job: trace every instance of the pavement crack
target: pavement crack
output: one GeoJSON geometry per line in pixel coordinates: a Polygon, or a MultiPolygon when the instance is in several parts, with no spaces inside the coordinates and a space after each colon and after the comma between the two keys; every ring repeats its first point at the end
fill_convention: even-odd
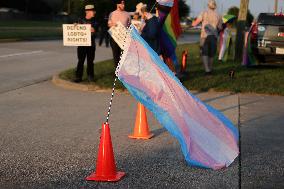
{"type": "Polygon", "coordinates": [[[240,107],[241,109],[240,98],[240,94],[238,94],[238,124],[239,140],[239,156],[238,160],[239,160],[238,164],[239,164],[238,168],[239,184],[239,189],[241,189],[242,177],[242,160],[241,145],[241,112],[240,107]]]}
{"type": "Polygon", "coordinates": [[[52,79],[52,77],[46,77],[48,78],[44,78],[36,80],[35,80],[25,83],[24,83],[20,86],[19,86],[5,90],[5,89],[2,91],[0,91],[0,95],[13,91],[25,88],[26,87],[27,87],[38,84],[48,81],[52,79]]]}

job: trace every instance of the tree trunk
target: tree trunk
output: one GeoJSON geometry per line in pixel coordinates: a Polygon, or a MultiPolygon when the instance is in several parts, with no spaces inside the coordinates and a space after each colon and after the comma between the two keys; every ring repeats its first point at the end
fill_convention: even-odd
{"type": "Polygon", "coordinates": [[[235,59],[236,61],[240,61],[242,60],[242,56],[244,44],[244,37],[246,24],[247,16],[249,1],[250,0],[241,0],[240,4],[240,8],[238,18],[237,26],[237,30],[235,55],[235,59]]]}
{"type": "Polygon", "coordinates": [[[25,14],[28,15],[29,9],[29,0],[25,0],[25,14]]]}
{"type": "Polygon", "coordinates": [[[275,0],[275,4],[274,13],[277,13],[278,11],[278,0],[275,0]]]}

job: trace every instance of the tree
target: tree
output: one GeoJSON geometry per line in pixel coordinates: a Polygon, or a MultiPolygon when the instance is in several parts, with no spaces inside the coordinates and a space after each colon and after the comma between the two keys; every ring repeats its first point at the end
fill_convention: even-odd
{"type": "Polygon", "coordinates": [[[60,2],[59,4],[54,0],[53,0],[56,4],[57,5],[53,7],[54,4],[50,3],[52,0],[48,1],[49,0],[25,0],[21,1],[15,0],[11,0],[7,1],[4,1],[2,6],[17,9],[26,13],[27,14],[31,13],[42,14],[49,14],[53,12],[58,12],[52,10],[59,9],[60,9],[60,2]]]}
{"type": "MultiPolygon", "coordinates": [[[[149,8],[150,6],[150,9],[155,5],[156,1],[157,0],[132,0],[130,1],[126,1],[126,9],[127,11],[131,11],[132,12],[136,10],[136,5],[140,2],[142,2],[148,5],[149,8]]],[[[178,0],[179,12],[179,14],[180,18],[185,17],[187,17],[189,15],[190,11],[190,7],[187,5],[185,0],[178,0]]]]}
{"type": "Polygon", "coordinates": [[[277,13],[278,11],[278,0],[275,0],[274,7],[274,13],[277,13]]]}
{"type": "Polygon", "coordinates": [[[180,18],[182,18],[187,17],[190,13],[190,8],[185,2],[185,0],[180,0],[178,1],[179,5],[178,3],[179,9],[179,14],[180,18]]]}
{"type": "Polygon", "coordinates": [[[240,61],[241,61],[242,57],[242,51],[244,44],[244,37],[245,27],[247,22],[247,18],[248,10],[249,0],[241,0],[240,4],[240,8],[238,16],[237,29],[236,43],[235,52],[235,60],[240,61]]]}
{"type": "MultiPolygon", "coordinates": [[[[239,12],[239,8],[235,6],[231,7],[228,9],[227,15],[228,14],[237,16],[235,17],[238,18],[239,12]]],[[[254,17],[251,13],[250,10],[248,10],[247,15],[246,25],[249,26],[250,26],[254,19],[254,17]]]]}

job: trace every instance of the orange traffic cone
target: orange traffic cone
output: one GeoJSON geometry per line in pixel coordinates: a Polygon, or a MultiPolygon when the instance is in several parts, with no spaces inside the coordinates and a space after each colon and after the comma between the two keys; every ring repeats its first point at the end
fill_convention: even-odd
{"type": "Polygon", "coordinates": [[[138,103],[138,107],[136,116],[136,120],[135,124],[134,133],[131,135],[129,135],[129,138],[138,139],[149,139],[155,135],[151,133],[150,134],[149,130],[146,113],[145,107],[140,103],[138,103]]]}
{"type": "Polygon", "coordinates": [[[96,171],[86,178],[86,180],[91,181],[111,181],[113,182],[118,181],[126,174],[123,172],[116,172],[116,168],[113,151],[110,132],[109,124],[105,122],[102,126],[102,133],[101,133],[99,149],[97,161],[96,166],[96,171]]]}
{"type": "Polygon", "coordinates": [[[182,53],[182,63],[180,72],[182,73],[185,72],[187,64],[187,62],[188,50],[184,50],[182,53]]]}

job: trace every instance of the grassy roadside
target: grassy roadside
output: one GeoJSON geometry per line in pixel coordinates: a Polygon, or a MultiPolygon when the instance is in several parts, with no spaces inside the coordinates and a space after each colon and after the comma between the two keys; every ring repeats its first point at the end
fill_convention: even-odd
{"type": "MultiPolygon", "coordinates": [[[[177,55],[180,61],[183,49],[189,49],[189,63],[184,77],[181,81],[188,90],[206,91],[210,90],[219,91],[226,91],[246,93],[258,93],[265,94],[284,95],[284,66],[263,66],[248,68],[241,66],[240,63],[234,63],[232,60],[225,63],[220,63],[215,60],[213,76],[204,76],[204,70],[199,55],[199,49],[198,44],[186,44],[177,46],[177,55]],[[230,69],[235,71],[235,76],[233,80],[229,76],[230,69]]],[[[112,59],[95,64],[95,74],[96,80],[95,84],[103,88],[111,88],[114,77],[114,69],[112,59]]],[[[61,72],[60,77],[66,80],[70,80],[74,79],[75,68],[61,72]]],[[[120,82],[117,88],[123,88],[120,82]]],[[[86,74],[83,79],[86,84],[86,74]]]]}
{"type": "MultiPolygon", "coordinates": [[[[95,64],[94,67],[95,79],[95,83],[92,83],[103,89],[112,88],[114,79],[115,79],[115,73],[114,75],[115,69],[112,60],[107,60],[95,64]]],[[[59,76],[60,78],[65,80],[72,81],[75,79],[75,68],[71,68],[60,73],[59,76]]],[[[86,68],[84,68],[83,80],[82,84],[89,84],[87,80],[86,68]]],[[[125,89],[121,82],[118,79],[118,82],[116,84],[116,88],[119,89],[125,89]]]]}
{"type": "Polygon", "coordinates": [[[62,24],[61,22],[41,21],[25,21],[16,20],[12,21],[1,21],[0,24],[0,40],[14,39],[18,40],[33,39],[38,38],[45,39],[54,38],[58,38],[62,36],[62,24]]]}

